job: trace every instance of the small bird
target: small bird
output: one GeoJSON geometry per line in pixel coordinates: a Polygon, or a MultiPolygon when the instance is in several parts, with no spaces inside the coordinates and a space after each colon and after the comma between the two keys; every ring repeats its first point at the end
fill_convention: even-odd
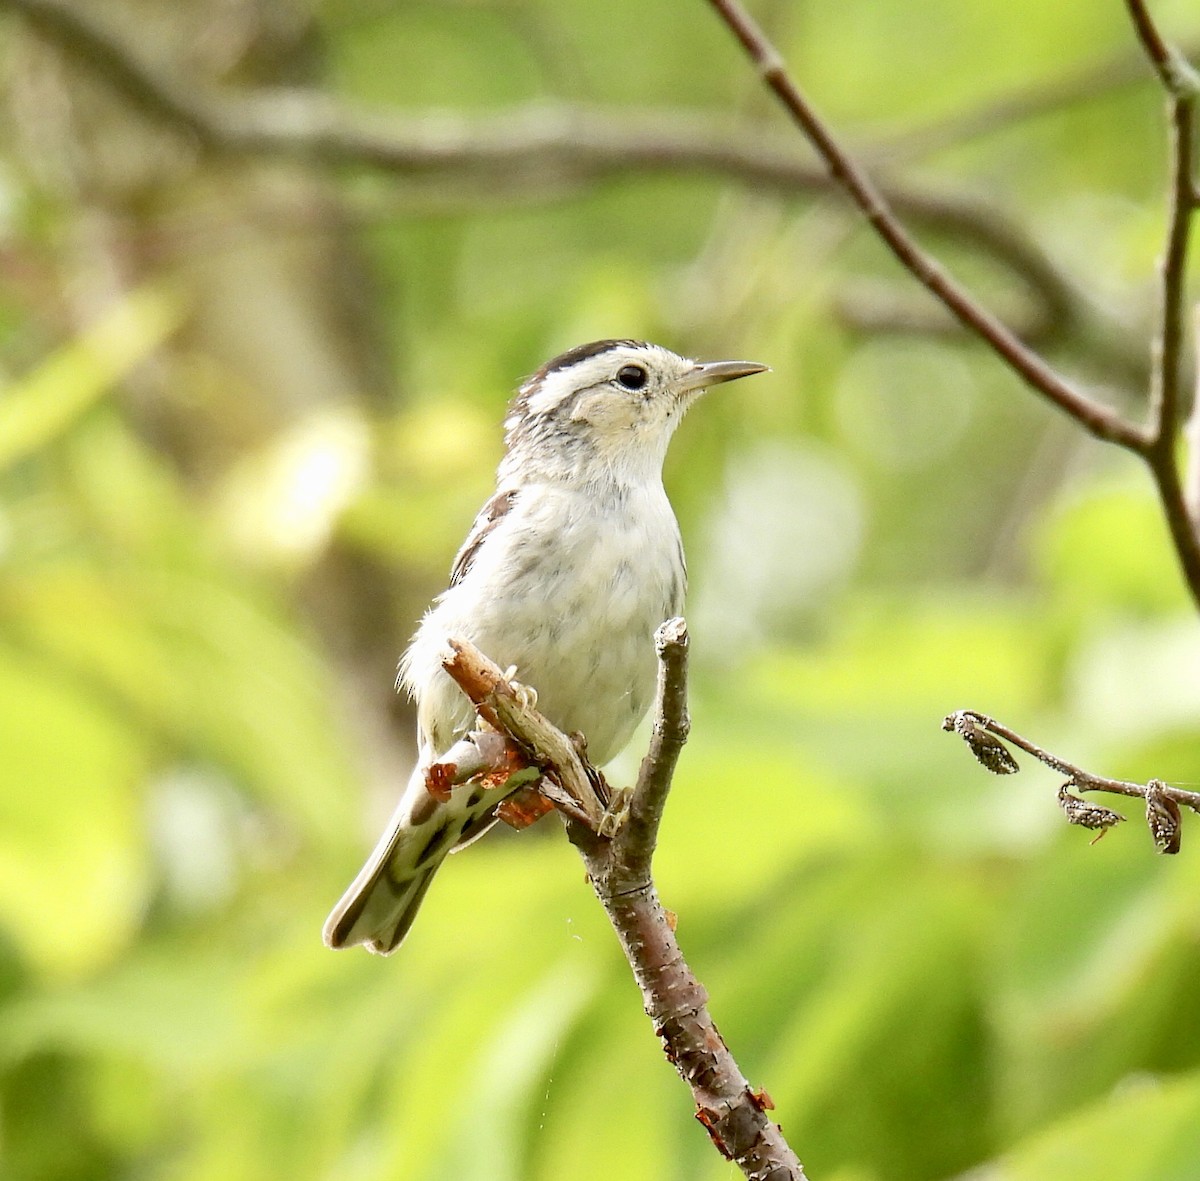
{"type": "Polygon", "coordinates": [[[474,726],[473,705],[442,668],[449,637],[465,638],[536,691],[538,707],[561,731],[583,733],[591,760],[601,766],[621,751],[650,706],[656,675],[653,636],[658,625],[681,611],[686,583],[686,568],[678,526],[661,480],[668,442],[685,412],[708,386],[765,371],[765,365],[741,361],[694,362],[653,343],[608,339],[577,346],[546,363],[521,385],[506,416],[506,451],[498,467],[496,492],[480,511],[452,566],[449,585],[425,615],[400,663],[399,681],[418,705],[418,762],[384,835],[324,925],[324,941],[332,949],[364,943],[370,951],[389,955],[404,940],[435,871],[449,852],[466,844],[491,827],[504,791],[460,785],[444,803],[427,791],[425,770],[474,726]]]}

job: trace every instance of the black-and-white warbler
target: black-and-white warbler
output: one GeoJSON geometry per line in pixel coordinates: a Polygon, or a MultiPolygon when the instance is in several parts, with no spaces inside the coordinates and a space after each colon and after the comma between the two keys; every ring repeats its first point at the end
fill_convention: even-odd
{"type": "Polygon", "coordinates": [[[363,944],[376,953],[391,953],[405,937],[432,877],[447,853],[473,839],[492,824],[499,795],[465,784],[440,801],[426,789],[425,770],[474,724],[473,707],[441,667],[450,635],[467,639],[537,692],[538,707],[561,730],[585,735],[591,760],[601,766],[622,750],[651,703],[655,678],[654,631],[682,608],[686,571],[679,530],[662,484],[662,467],[669,440],[688,407],[711,385],[764,371],[767,366],[741,361],[694,362],[657,345],[627,340],[604,340],[576,347],[548,362],[521,386],[506,417],[506,452],[497,471],[497,491],[481,510],[453,565],[449,586],[426,614],[400,664],[400,680],[418,706],[418,763],[392,819],[368,861],[326,921],[323,938],[333,948],[363,944]]]}

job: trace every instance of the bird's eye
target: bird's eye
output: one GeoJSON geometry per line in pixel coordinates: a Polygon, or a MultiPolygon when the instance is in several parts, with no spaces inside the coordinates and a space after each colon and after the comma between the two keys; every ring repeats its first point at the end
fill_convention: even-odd
{"type": "Polygon", "coordinates": [[[628,365],[623,367],[618,371],[617,380],[626,389],[635,391],[643,388],[647,381],[647,371],[640,365],[628,365]]]}

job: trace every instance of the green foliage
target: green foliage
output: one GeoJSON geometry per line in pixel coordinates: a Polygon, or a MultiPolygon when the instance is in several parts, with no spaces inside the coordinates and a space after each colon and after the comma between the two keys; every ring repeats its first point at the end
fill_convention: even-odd
{"type": "MultiPolygon", "coordinates": [[[[628,969],[553,817],[527,833],[496,832],[445,867],[405,948],[392,961],[323,950],[318,929],[407,773],[409,718],[391,728],[393,661],[491,483],[506,390],[549,353],[589,337],[638,334],[702,354],[763,358],[774,374],[712,395],[680,430],[666,471],[692,562],[693,727],[664,824],[656,878],[724,1034],[818,1181],[934,1181],[976,1174],[1003,1181],[1185,1181],[1200,1175],[1200,1033],[1196,1024],[1198,855],[1188,817],[1180,857],[1156,858],[1136,811],[1098,844],[1063,824],[1046,770],[990,778],[938,724],[955,707],[984,709],[1098,772],[1200,782],[1200,644],[1151,490],[1127,459],[1080,442],[989,358],[942,340],[861,335],[830,310],[863,281],[919,305],[890,262],[832,206],[674,173],[547,186],[523,196],[338,176],[294,202],[309,220],[277,225],[270,200],[208,234],[210,207],[241,209],[237,163],[187,151],[198,185],[133,183],[110,226],[152,280],[73,334],[60,319],[97,285],[89,262],[51,298],[8,275],[0,286],[1,361],[10,377],[0,396],[0,1176],[21,1181],[160,1180],[730,1181],[644,1018],[628,969]],[[320,209],[341,199],[327,271],[309,270],[320,209]],[[370,349],[397,388],[346,363],[372,331],[370,349]],[[328,297],[338,314],[305,316],[328,297]]],[[[773,113],[705,5],[385,5],[327,0],[316,11],[332,93],[415,115],[437,105],[489,115],[533,99],[773,113]]],[[[1079,0],[1054,5],[855,3],[758,8],[823,111],[872,142],[1133,47],[1119,13],[1079,0]]],[[[1116,323],[1138,323],[1160,235],[1157,93],[1125,88],[984,134],[904,174],[997,197],[1116,323]]],[[[4,142],[0,202],[14,253],[34,275],[68,274],[109,190],[53,189],[4,142]]],[[[1019,296],[999,268],[949,230],[928,230],[952,267],[1004,307],[1019,296]]],[[[1054,360],[1093,372],[1105,322],[1059,344],[1054,360]]],[[[248,35],[231,25],[196,43],[218,58],[248,35]]],[[[255,196],[288,194],[297,176],[283,168],[255,196]]],[[[1176,5],[1177,36],[1196,35],[1195,14],[1176,5]]]]}

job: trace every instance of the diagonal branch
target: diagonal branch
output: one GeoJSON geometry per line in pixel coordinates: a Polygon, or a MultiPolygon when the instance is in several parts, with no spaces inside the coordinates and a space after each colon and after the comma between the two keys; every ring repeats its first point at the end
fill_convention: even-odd
{"type": "MultiPolygon", "coordinates": [[[[1183,380],[1187,249],[1191,218],[1197,206],[1193,156],[1195,98],[1200,82],[1187,61],[1163,40],[1141,0],[1126,0],[1145,50],[1171,98],[1174,158],[1172,212],[1162,279],[1162,323],[1157,345],[1151,427],[1140,427],[1070,384],[957,282],[908,233],[874,183],[841,146],[790,77],[781,56],[737,0],[709,0],[756,65],[762,78],[824,161],[833,179],[851,198],[879,236],[905,268],[967,328],[992,348],[1030,387],[1064,411],[1092,435],[1135,452],[1150,467],[1188,590],[1200,606],[1200,524],[1187,505],[1200,503],[1200,490],[1193,488],[1185,495],[1175,458],[1183,380]]],[[[1190,477],[1200,481],[1200,463],[1192,462],[1190,477]]]]}
{"type": "MultiPolygon", "coordinates": [[[[652,743],[641,770],[624,826],[611,841],[598,835],[591,824],[568,819],[568,833],[585,863],[590,884],[607,913],[641,991],[645,1009],[673,1067],[692,1090],[697,1115],[720,1154],[735,1162],[750,1181],[806,1181],[803,1167],[776,1124],[765,1114],[774,1106],[765,1091],[751,1088],[709,1015],[706,992],[685,961],[674,932],[674,919],[662,906],[652,880],[650,862],[677,758],[687,735],[686,679],[687,631],[682,618],[663,623],[655,637],[660,666],[652,743]]],[[[572,792],[571,817],[589,809],[576,795],[596,780],[572,742],[529,705],[496,666],[467,642],[452,641],[452,655],[444,665],[486,720],[540,762],[547,776],[572,792]]]]}
{"type": "MultiPolygon", "coordinates": [[[[1067,337],[1095,342],[1098,360],[1127,371],[1130,349],[1117,345],[1129,332],[1098,312],[1023,233],[994,211],[975,202],[896,185],[879,191],[845,156],[822,127],[813,142],[825,159],[827,171],[797,157],[789,141],[762,128],[685,111],[610,111],[560,104],[533,104],[495,117],[427,116],[408,120],[355,110],[312,92],[276,90],[229,95],[156,65],[82,5],[61,0],[0,0],[86,67],[100,73],[146,115],[181,130],[210,152],[301,160],[321,167],[358,166],[409,179],[439,177],[461,191],[463,179],[475,182],[493,199],[497,191],[555,190],[566,184],[644,172],[700,172],[793,194],[848,187],[895,252],[956,317],[1004,357],[1022,377],[1095,434],[1137,451],[1148,445],[1148,435],[1066,382],[1026,343],[1036,337],[1044,346],[1067,337]],[[892,210],[916,223],[954,235],[995,258],[1034,293],[1041,307],[1023,322],[1025,341],[971,298],[895,224],[892,210]]],[[[816,119],[780,68],[783,84],[811,121],[816,119]]],[[[735,5],[716,5],[723,11],[738,12],[735,5]]]]}
{"type": "Polygon", "coordinates": [[[709,0],[756,65],[765,84],[775,93],[827,166],[833,180],[851,197],[869,223],[905,268],[940,301],[967,328],[997,353],[1026,383],[1098,437],[1143,455],[1150,441],[1144,431],[1108,407],[1098,403],[1066,381],[1038,354],[1026,346],[1001,320],[976,301],[903,227],[880,191],[840,145],[792,80],[779,53],[737,0],[709,0]]]}
{"type": "Polygon", "coordinates": [[[593,830],[599,827],[605,806],[595,789],[595,773],[586,766],[570,740],[533,707],[526,692],[507,679],[498,666],[467,641],[449,639],[451,654],[444,664],[445,669],[472,701],[480,717],[496,730],[511,735],[533,762],[547,769],[550,781],[539,789],[563,812],[593,830]]]}
{"type": "Polygon", "coordinates": [[[1125,0],[1137,35],[1165,90],[1174,97],[1194,96],[1200,89],[1200,77],[1183,55],[1166,41],[1157,27],[1143,0],[1125,0]]]}

